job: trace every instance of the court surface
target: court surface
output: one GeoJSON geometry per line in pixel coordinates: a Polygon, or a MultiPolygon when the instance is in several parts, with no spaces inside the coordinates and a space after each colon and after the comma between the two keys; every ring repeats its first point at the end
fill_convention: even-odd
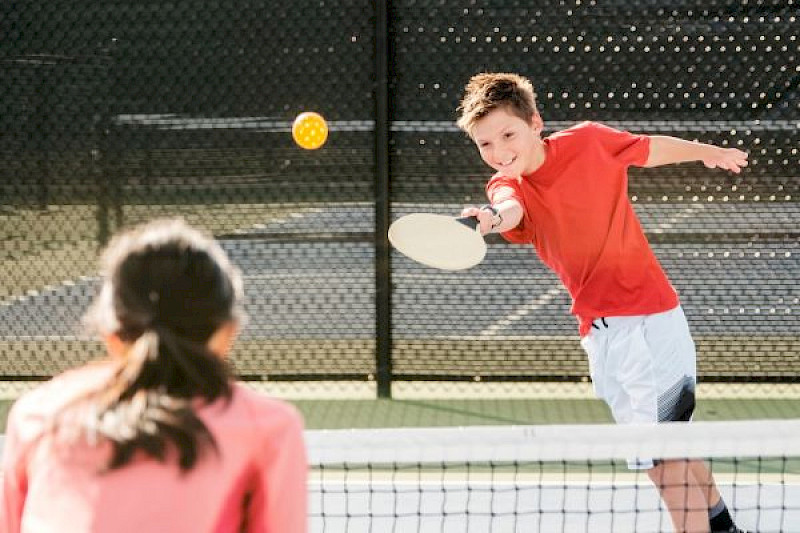
{"type": "MultiPolygon", "coordinates": [[[[274,212],[264,205],[263,223],[254,208],[238,224],[235,219],[215,229],[221,243],[244,273],[248,319],[233,357],[239,374],[267,378],[305,374],[362,376],[367,392],[358,397],[374,397],[375,303],[374,206],[363,203],[285,206],[274,212]]],[[[485,262],[465,272],[442,272],[416,264],[396,252],[392,252],[392,329],[394,373],[418,380],[450,372],[469,377],[505,375],[586,376],[586,359],[578,344],[575,319],[568,314],[569,298],[553,274],[543,267],[530,247],[507,245],[493,235],[485,262]],[[497,361],[470,349],[497,342],[504,348],[497,361]],[[506,286],[510,278],[517,279],[513,288],[506,286]],[[463,304],[480,300],[481,306],[463,304]]],[[[635,204],[659,258],[677,287],[699,348],[698,363],[701,372],[796,376],[800,363],[800,315],[795,311],[800,289],[796,282],[800,259],[795,243],[693,243],[680,240],[701,228],[704,233],[746,231],[777,233],[794,229],[800,208],[797,204],[749,205],[693,203],[635,204]]],[[[81,329],[80,319],[96,291],[98,280],[93,270],[0,300],[0,361],[7,376],[17,379],[49,375],[103,354],[101,347],[81,329]]],[[[398,204],[393,207],[393,218],[417,211],[457,215],[461,204],[398,204]]],[[[351,398],[326,382],[312,383],[308,397],[351,398]]],[[[501,384],[486,397],[498,399],[515,387],[524,398],[533,391],[528,385],[501,384]]],[[[740,405],[737,412],[768,416],[786,407],[755,405],[754,410],[740,405]]],[[[405,406],[411,420],[436,421],[425,408],[405,406]]],[[[435,401],[455,397],[447,384],[432,382],[435,401]]],[[[744,397],[755,385],[730,384],[728,397],[744,397]]],[[[412,381],[405,394],[397,384],[395,397],[414,397],[422,388],[412,381]]],[[[495,404],[498,420],[517,419],[495,404]]],[[[777,400],[796,399],[773,386],[777,400]]],[[[190,219],[204,216],[199,212],[181,211],[190,219]]],[[[387,420],[407,420],[408,414],[387,416],[387,420]]],[[[277,380],[266,389],[286,391],[277,380]]],[[[459,419],[458,407],[448,413],[451,419],[459,419]]],[[[590,397],[584,382],[580,398],[590,397]]],[[[533,423],[535,414],[522,417],[533,423]]]]}
{"type": "MultiPolygon", "coordinates": [[[[321,502],[323,497],[330,512],[345,512],[350,517],[312,518],[311,531],[359,533],[397,531],[466,533],[593,532],[634,532],[638,533],[671,531],[668,513],[660,509],[660,499],[654,487],[647,480],[603,482],[530,480],[519,479],[504,481],[497,479],[483,483],[442,483],[436,480],[391,481],[381,482],[380,475],[374,475],[370,486],[349,482],[347,486],[347,498],[318,493],[322,487],[312,485],[311,514],[316,516],[322,512],[321,502]]],[[[800,480],[790,485],[768,484],[746,487],[734,487],[721,481],[719,487],[725,501],[734,502],[740,510],[736,513],[737,524],[760,533],[774,532],[793,533],[800,531],[800,511],[780,512],[780,501],[800,501],[800,480]]]]}
{"type": "MultiPolygon", "coordinates": [[[[298,208],[292,213],[263,224],[255,224],[222,233],[222,244],[244,272],[248,304],[254,309],[242,338],[285,337],[345,339],[373,337],[374,251],[373,239],[374,217],[372,205],[355,204],[335,206],[298,208]],[[269,295],[280,296],[284,303],[279,313],[272,311],[269,295]]],[[[545,270],[530,247],[506,245],[493,236],[485,263],[462,273],[445,273],[415,264],[394,252],[392,266],[397,292],[393,326],[397,333],[421,337],[448,337],[455,331],[462,336],[532,336],[544,334],[575,335],[575,320],[565,312],[570,300],[553,275],[545,270]],[[424,326],[412,321],[411,297],[414,291],[424,293],[435,286],[440,293],[434,302],[415,302],[444,309],[475,295],[476,287],[493,288],[516,305],[510,306],[499,298],[484,302],[484,307],[461,306],[459,318],[439,314],[438,320],[424,326]],[[515,288],[516,297],[503,294],[501,282],[517,275],[522,267],[528,272],[515,288]]],[[[696,336],[738,334],[796,335],[799,320],[792,305],[800,290],[791,280],[800,266],[800,255],[791,243],[745,243],[659,244],[657,238],[653,247],[678,288],[688,315],[694,315],[693,331],[696,336]]],[[[89,273],[0,301],[0,338],[80,338],[79,318],[94,293],[97,277],[89,273]]],[[[707,232],[745,230],[771,233],[795,230],[800,205],[748,206],[745,214],[737,204],[698,204],[639,204],[636,209],[650,235],[680,235],[701,227],[707,232]]],[[[395,207],[395,218],[416,210],[457,215],[461,205],[402,205],[395,207]]]]}

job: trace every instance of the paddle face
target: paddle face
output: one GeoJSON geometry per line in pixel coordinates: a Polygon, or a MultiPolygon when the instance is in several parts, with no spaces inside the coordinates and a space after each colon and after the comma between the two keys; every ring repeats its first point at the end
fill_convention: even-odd
{"type": "Polygon", "coordinates": [[[462,270],[474,266],[482,261],[486,253],[486,244],[477,227],[477,218],[473,217],[456,218],[444,215],[417,213],[398,218],[389,228],[388,237],[391,244],[399,251],[415,261],[428,266],[445,270],[462,270]]]}

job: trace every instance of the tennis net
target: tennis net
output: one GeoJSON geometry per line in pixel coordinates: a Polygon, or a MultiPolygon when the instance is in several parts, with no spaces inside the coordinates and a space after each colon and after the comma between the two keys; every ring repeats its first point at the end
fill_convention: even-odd
{"type": "Polygon", "coordinates": [[[719,491],[740,528],[760,532],[800,532],[800,420],[745,421],[623,426],[602,424],[504,427],[420,428],[308,431],[307,442],[311,463],[311,530],[315,532],[504,532],[673,532],[671,519],[646,471],[628,469],[629,461],[645,458],[704,459],[712,469],[719,491]]]}

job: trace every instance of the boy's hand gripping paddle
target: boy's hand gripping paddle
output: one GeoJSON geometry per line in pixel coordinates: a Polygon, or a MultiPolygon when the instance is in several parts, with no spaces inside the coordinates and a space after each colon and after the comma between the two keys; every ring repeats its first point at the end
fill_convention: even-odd
{"type": "Polygon", "coordinates": [[[388,233],[389,242],[399,251],[408,257],[424,265],[445,270],[463,270],[474,266],[481,262],[485,256],[487,248],[479,229],[477,216],[457,218],[445,215],[422,213],[416,213],[401,217],[391,224],[388,233]]]}

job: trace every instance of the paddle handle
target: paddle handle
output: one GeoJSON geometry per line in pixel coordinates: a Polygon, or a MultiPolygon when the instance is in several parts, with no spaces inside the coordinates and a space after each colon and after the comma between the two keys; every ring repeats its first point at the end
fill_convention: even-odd
{"type": "Polygon", "coordinates": [[[464,217],[460,217],[455,219],[459,222],[474,230],[476,230],[479,224],[479,220],[478,220],[477,216],[468,216],[464,217]]]}

